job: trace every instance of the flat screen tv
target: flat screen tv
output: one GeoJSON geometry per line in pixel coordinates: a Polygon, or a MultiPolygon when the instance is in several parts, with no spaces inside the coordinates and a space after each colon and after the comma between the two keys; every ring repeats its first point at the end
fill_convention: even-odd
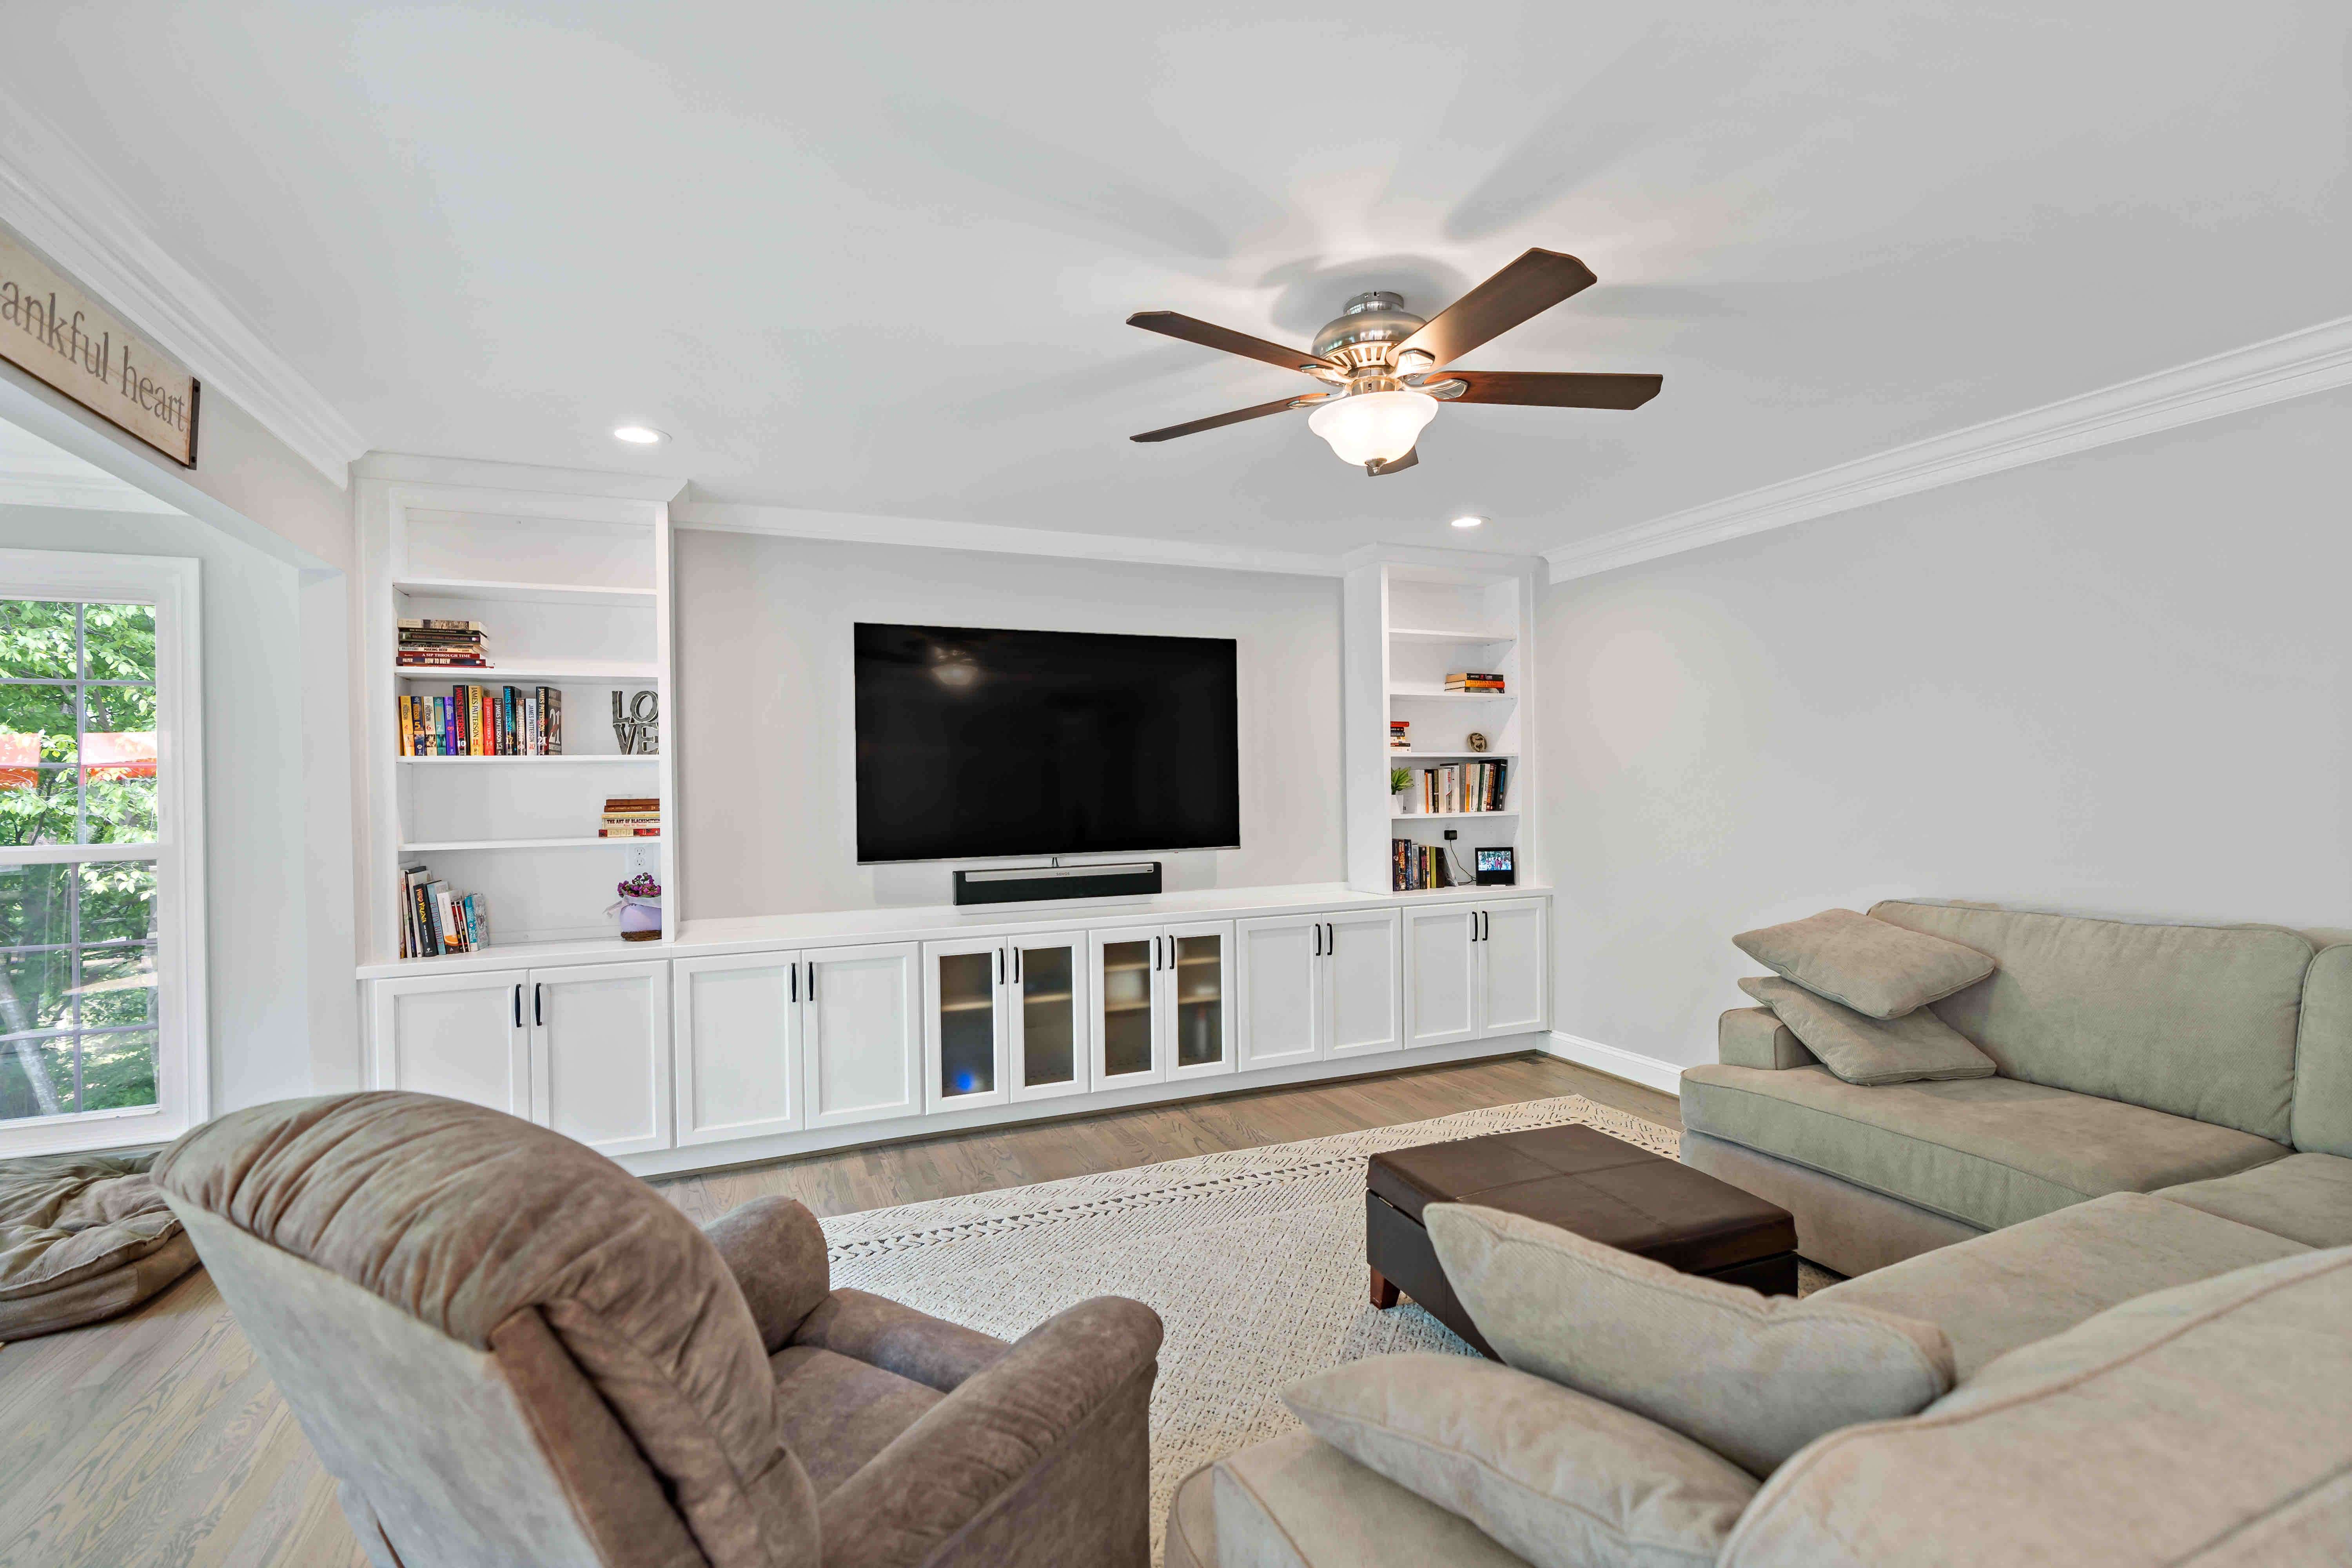
{"type": "Polygon", "coordinates": [[[1224,639],[856,623],[854,629],[857,859],[862,863],[1233,847],[1239,845],[1236,643],[1224,639]]]}

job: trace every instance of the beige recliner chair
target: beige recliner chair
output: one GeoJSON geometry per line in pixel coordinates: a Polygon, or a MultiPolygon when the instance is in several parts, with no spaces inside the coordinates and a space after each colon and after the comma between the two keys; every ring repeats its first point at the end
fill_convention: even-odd
{"type": "Polygon", "coordinates": [[[612,1162],[553,1132],[483,1108],[416,1094],[365,1093],[278,1103],[234,1113],[187,1134],[157,1163],[154,1175],[340,1488],[345,1508],[376,1568],[838,1568],[851,1564],[1143,1564],[1148,1557],[1148,1411],[1161,1325],[1140,1302],[1104,1297],[1070,1308],[1011,1345],[856,1290],[831,1290],[824,1236],[802,1205],[772,1197],[740,1207],[705,1231],[612,1162]]]}

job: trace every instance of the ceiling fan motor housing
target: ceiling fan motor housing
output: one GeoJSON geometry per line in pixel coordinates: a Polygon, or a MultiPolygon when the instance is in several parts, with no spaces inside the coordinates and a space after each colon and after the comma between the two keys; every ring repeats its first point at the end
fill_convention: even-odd
{"type": "Polygon", "coordinates": [[[1347,303],[1343,314],[1323,326],[1312,342],[1311,352],[1318,357],[1334,360],[1359,376],[1390,371],[1395,347],[1425,325],[1425,319],[1402,310],[1402,295],[1377,289],[1354,296],[1347,303]]]}

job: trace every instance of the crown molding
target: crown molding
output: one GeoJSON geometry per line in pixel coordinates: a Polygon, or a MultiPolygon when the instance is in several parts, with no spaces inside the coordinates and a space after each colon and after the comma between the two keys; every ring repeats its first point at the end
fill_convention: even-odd
{"type": "Polygon", "coordinates": [[[2202,360],[1939,436],[1548,551],[1550,581],[1557,583],[1699,548],[1888,500],[2329,389],[2352,384],[2352,317],[2345,317],[2202,360]]]}
{"type": "Polygon", "coordinates": [[[348,466],[367,446],[355,428],[216,293],[152,237],[130,203],[61,133],[0,93],[0,220],[195,374],[207,388],[233,401],[340,488],[348,484],[348,466]]]}
{"type": "Polygon", "coordinates": [[[1176,540],[1097,534],[968,522],[815,510],[757,504],[690,500],[671,505],[673,528],[763,534],[826,541],[975,551],[1071,559],[1325,576],[1344,575],[1345,563],[1338,556],[1176,540]]]}

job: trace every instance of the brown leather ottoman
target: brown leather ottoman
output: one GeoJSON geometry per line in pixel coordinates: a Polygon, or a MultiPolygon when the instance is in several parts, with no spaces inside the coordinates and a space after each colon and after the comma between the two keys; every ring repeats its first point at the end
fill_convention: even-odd
{"type": "Polygon", "coordinates": [[[1448,1284],[1420,1217],[1426,1204],[1460,1201],[1518,1214],[1689,1272],[1785,1296],[1798,1292],[1794,1224],[1789,1212],[1707,1174],[1584,1126],[1569,1125],[1420,1146],[1373,1155],[1368,1167],[1367,1245],[1372,1305],[1392,1308],[1402,1291],[1490,1359],[1496,1359],[1448,1284]]]}

